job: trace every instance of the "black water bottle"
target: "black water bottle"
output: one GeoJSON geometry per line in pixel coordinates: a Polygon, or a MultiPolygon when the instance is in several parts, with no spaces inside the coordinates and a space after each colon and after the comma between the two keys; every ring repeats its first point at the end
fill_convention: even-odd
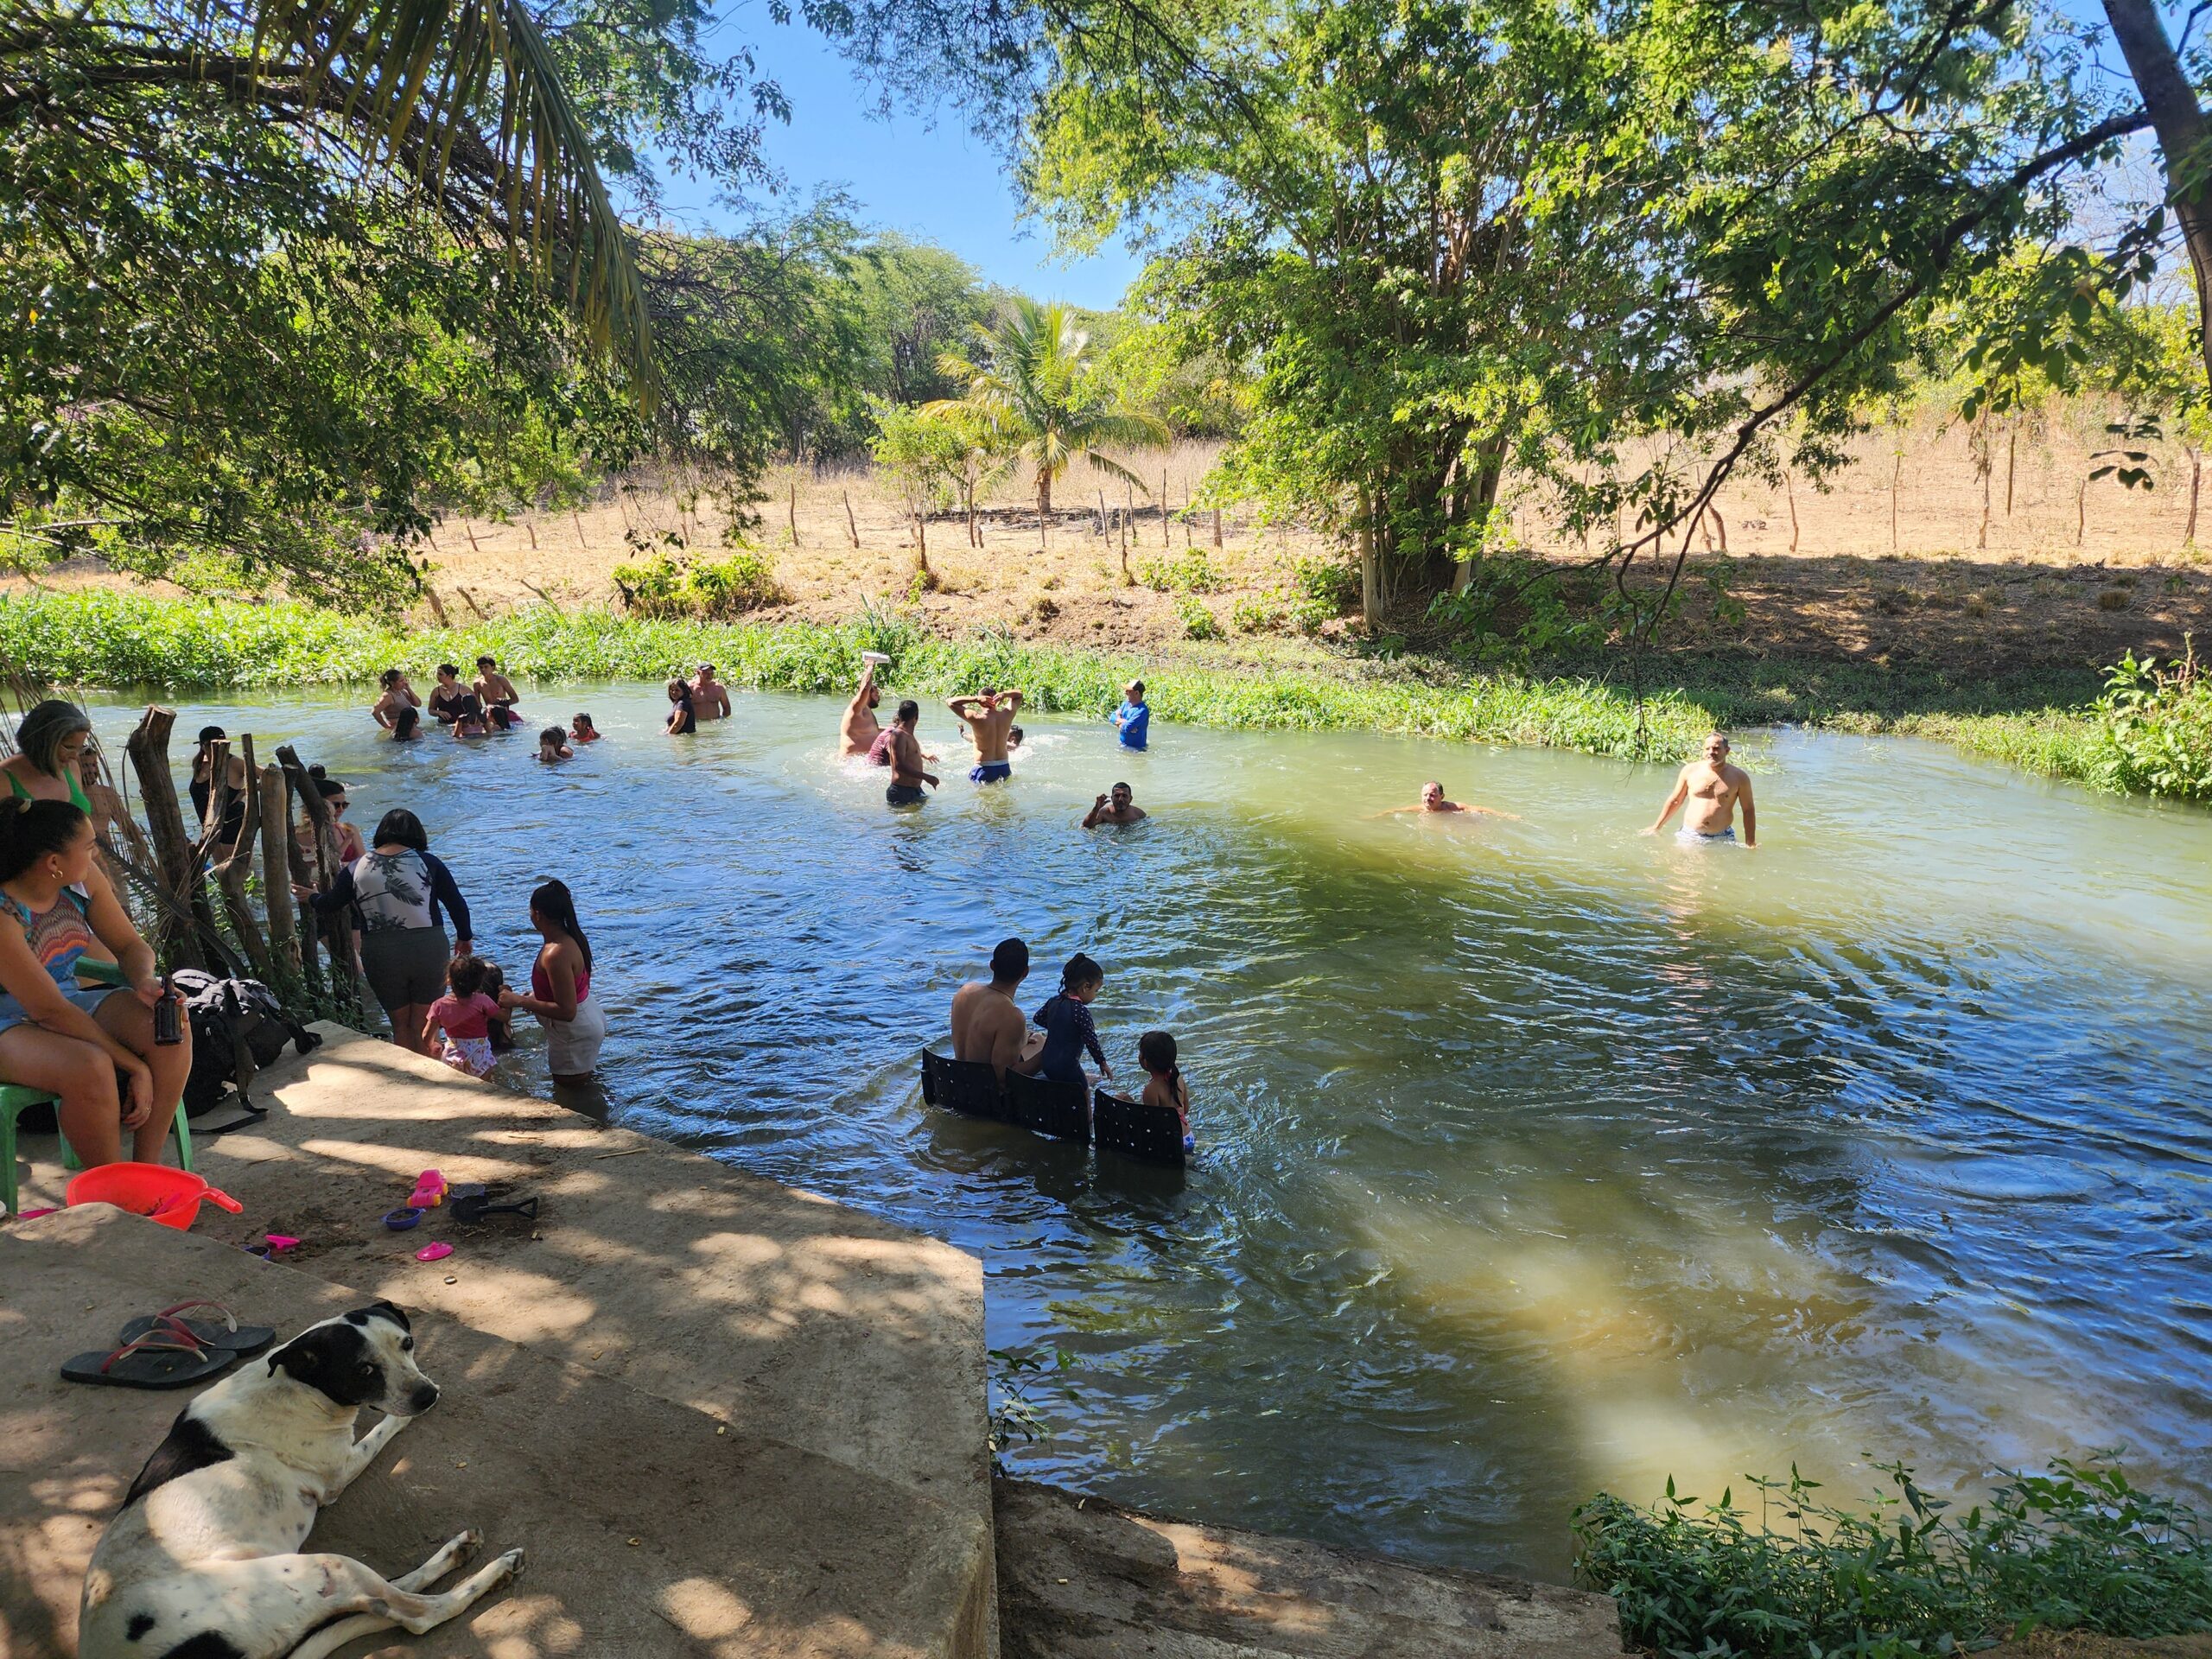
{"type": "Polygon", "coordinates": [[[182,1041],[182,1001],[165,974],[162,982],[162,992],[153,1010],[154,1040],[157,1046],[175,1046],[182,1041]]]}

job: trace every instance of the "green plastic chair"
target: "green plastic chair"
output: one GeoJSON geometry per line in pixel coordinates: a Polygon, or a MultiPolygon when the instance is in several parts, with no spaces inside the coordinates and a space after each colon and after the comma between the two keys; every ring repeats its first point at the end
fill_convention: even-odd
{"type": "MultiPolygon", "coordinates": [[[[37,1104],[58,1103],[58,1096],[21,1084],[0,1084],[0,1210],[11,1217],[17,1212],[18,1181],[16,1144],[17,1119],[21,1113],[37,1104]]],[[[88,961],[79,963],[79,977],[118,986],[124,984],[120,969],[116,964],[88,961]]],[[[187,1116],[181,1102],[173,1122],[181,1169],[193,1169],[193,1154],[187,1116]]],[[[64,1167],[73,1170],[82,1168],[81,1161],[64,1135],[59,1138],[64,1167]]]]}

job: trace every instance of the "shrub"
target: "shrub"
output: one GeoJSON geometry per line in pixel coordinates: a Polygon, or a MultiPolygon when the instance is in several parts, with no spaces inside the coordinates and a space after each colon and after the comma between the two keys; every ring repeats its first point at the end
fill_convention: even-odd
{"type": "Polygon", "coordinates": [[[652,619],[726,620],[784,601],[785,596],[768,560],[748,549],[721,561],[693,561],[665,554],[615,566],[612,575],[626,608],[634,614],[652,619]]]}
{"type": "Polygon", "coordinates": [[[1243,594],[1232,602],[1230,615],[1231,625],[1235,631],[1246,633],[1271,632],[1282,626],[1286,620],[1285,607],[1280,597],[1270,594],[1243,594]]]}
{"type": "Polygon", "coordinates": [[[2113,789],[2142,791],[2196,801],[2212,801],[2212,679],[2203,675],[2194,655],[2192,636],[2183,659],[2164,670],[2129,652],[2109,671],[2106,691],[2093,708],[2100,728],[2094,765],[2096,780],[2113,789]]]}
{"type": "Polygon", "coordinates": [[[1216,593],[1226,585],[1226,580],[1204,550],[1193,548],[1178,555],[1162,555],[1142,561],[1137,572],[1141,584],[1155,591],[1184,594],[1216,593]]]}
{"type": "Polygon", "coordinates": [[[1728,1491],[1698,1512],[1673,1490],[1651,1510],[1601,1494],[1575,1511],[1579,1577],[1617,1599],[1624,1643],[1646,1652],[1708,1659],[1904,1659],[1904,1656],[1955,1652],[2040,1626],[2135,1637],[2212,1628],[2212,1547],[2194,1510],[2135,1490],[2117,1466],[2056,1459],[2044,1476],[2014,1475],[1961,1517],[1920,1490],[1904,1465],[1878,1465],[1893,1486],[1864,1514],[1840,1510],[1815,1497],[1817,1482],[1753,1480],[1763,1496],[1761,1521],[1752,1526],[1728,1491]],[[1778,1505],[1787,1529],[1770,1529],[1763,1512],[1778,1505]]]}
{"type": "Polygon", "coordinates": [[[1221,638],[1221,631],[1218,622],[1209,607],[1193,594],[1185,594],[1176,601],[1175,610],[1184,626],[1185,637],[1194,640],[1209,640],[1221,638]]]}
{"type": "Polygon", "coordinates": [[[1287,569],[1290,588],[1288,617],[1300,631],[1308,634],[1318,632],[1322,624],[1344,614],[1360,599],[1360,575],[1357,567],[1343,560],[1325,556],[1309,556],[1292,561],[1287,569]]]}

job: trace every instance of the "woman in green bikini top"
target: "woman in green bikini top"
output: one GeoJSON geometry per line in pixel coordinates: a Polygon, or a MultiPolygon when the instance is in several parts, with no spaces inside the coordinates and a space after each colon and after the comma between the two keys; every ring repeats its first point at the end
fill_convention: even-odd
{"type": "Polygon", "coordinates": [[[22,716],[16,728],[17,753],[0,764],[12,796],[23,799],[67,800],[90,814],[92,808],[78,780],[79,760],[92,737],[91,721],[80,709],[63,700],[51,699],[40,702],[22,716]]]}

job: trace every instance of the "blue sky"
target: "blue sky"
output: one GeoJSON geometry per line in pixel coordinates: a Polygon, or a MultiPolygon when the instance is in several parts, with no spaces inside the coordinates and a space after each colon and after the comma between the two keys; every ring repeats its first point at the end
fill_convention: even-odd
{"type": "MultiPolygon", "coordinates": [[[[944,111],[933,127],[914,114],[880,118],[849,67],[803,23],[779,27],[750,6],[733,10],[724,23],[755,45],[760,75],[778,81],[793,109],[789,126],[770,125],[764,148],[802,203],[818,188],[841,188],[851,198],[863,223],[943,245],[974,264],[987,279],[1048,300],[1063,299],[1100,309],[1114,307],[1140,264],[1116,244],[1083,261],[1065,262],[1052,258],[1050,237],[1040,226],[1018,222],[1019,207],[1001,158],[968,131],[956,111],[944,111]]],[[[670,191],[670,204],[687,221],[715,227],[728,219],[678,182],[670,191]]]]}

